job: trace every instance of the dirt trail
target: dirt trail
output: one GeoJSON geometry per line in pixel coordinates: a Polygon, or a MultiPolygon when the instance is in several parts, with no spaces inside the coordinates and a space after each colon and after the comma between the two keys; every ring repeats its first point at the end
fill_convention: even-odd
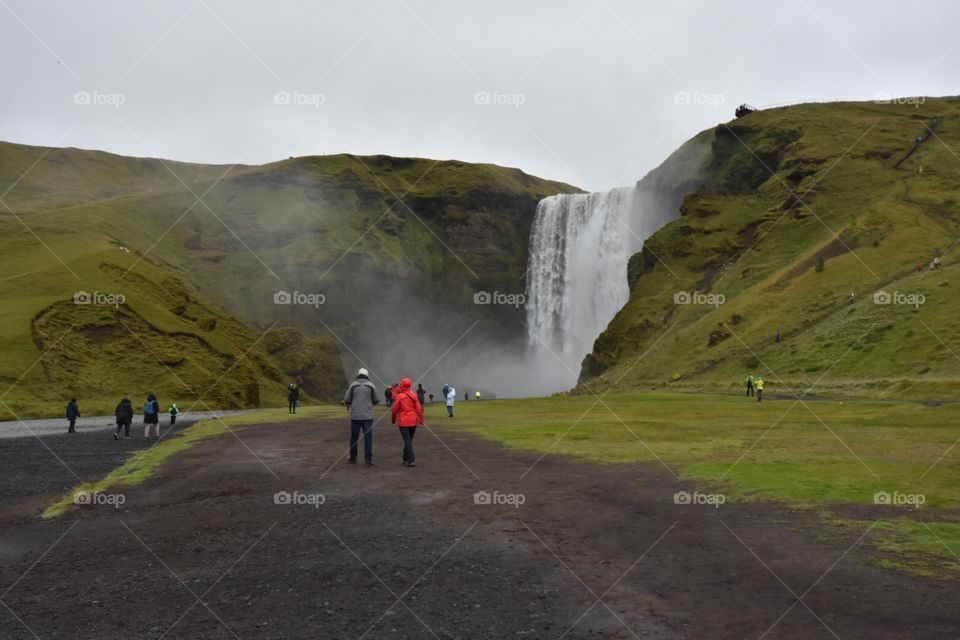
{"type": "MultiPolygon", "coordinates": [[[[955,638],[960,627],[960,594],[952,583],[916,579],[875,566],[868,546],[853,537],[827,537],[813,514],[787,512],[771,504],[676,505],[674,492],[695,490],[659,465],[592,465],[504,450],[500,445],[448,429],[440,420],[434,434],[421,430],[416,439],[418,466],[409,470],[400,466],[400,438],[391,426],[377,426],[376,467],[350,466],[343,457],[347,429],[342,421],[259,426],[212,440],[172,460],[145,486],[124,491],[124,507],[92,506],[53,523],[39,523],[24,512],[38,508],[36,495],[15,494],[0,520],[0,630],[8,638],[177,638],[836,638],[955,638]],[[474,504],[477,491],[524,495],[521,506],[474,504]],[[274,504],[277,491],[309,502],[322,493],[324,504],[274,504]]],[[[36,458],[50,455],[36,444],[36,458]]]]}

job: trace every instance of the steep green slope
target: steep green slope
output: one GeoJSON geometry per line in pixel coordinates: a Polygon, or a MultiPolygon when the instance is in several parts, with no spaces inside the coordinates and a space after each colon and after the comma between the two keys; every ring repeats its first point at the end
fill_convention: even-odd
{"type": "Polygon", "coordinates": [[[960,211],[957,192],[960,187],[960,99],[929,99],[919,105],[859,103],[810,104],[757,112],[716,128],[707,182],[682,202],[681,217],[656,233],[629,263],[630,300],[596,342],[581,371],[581,389],[640,388],[652,386],[739,387],[748,373],[763,374],[773,391],[798,390],[819,382],[819,390],[880,393],[918,392],[922,397],[945,397],[955,392],[960,366],[956,333],[960,325],[960,301],[948,291],[960,269],[949,252],[960,235],[960,211]],[[945,252],[944,267],[934,271],[917,269],[945,252]],[[773,340],[778,329],[783,337],[780,346],[773,340]],[[886,293],[895,303],[882,305],[886,293]]]}
{"type": "Polygon", "coordinates": [[[6,191],[0,213],[4,262],[0,270],[2,349],[0,380],[13,388],[2,398],[20,416],[59,412],[63,397],[75,394],[107,407],[116,393],[184,398],[188,386],[201,396],[213,382],[218,383],[203,400],[214,406],[246,406],[283,399],[283,382],[299,378],[307,394],[333,400],[344,382],[341,354],[352,368],[360,358],[385,378],[426,371],[472,324],[476,327],[464,341],[520,339],[524,334],[522,308],[473,304],[476,291],[522,292],[529,230],[539,198],[574,188],[535,178],[515,169],[450,161],[340,155],[292,159],[261,166],[213,166],[123,157],[101,152],[0,143],[0,193],[6,191]],[[73,293],[83,290],[123,294],[128,301],[118,309],[72,305],[73,293]],[[317,294],[306,304],[276,304],[277,293],[317,294]]]}

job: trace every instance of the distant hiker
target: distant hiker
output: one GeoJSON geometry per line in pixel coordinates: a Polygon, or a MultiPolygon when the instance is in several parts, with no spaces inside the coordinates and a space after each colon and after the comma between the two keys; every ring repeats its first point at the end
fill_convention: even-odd
{"type": "Polygon", "coordinates": [[[446,404],[448,412],[448,417],[454,417],[454,408],[456,397],[456,391],[454,387],[450,386],[449,385],[448,390],[446,397],[446,404]]]}
{"type": "Polygon", "coordinates": [[[751,373],[746,380],[746,396],[750,397],[754,396],[755,378],[751,373]]]}
{"type": "Polygon", "coordinates": [[[404,445],[403,452],[403,465],[409,467],[415,467],[415,456],[413,446],[413,440],[416,428],[424,424],[423,408],[418,398],[411,388],[412,383],[409,378],[403,378],[400,383],[399,389],[395,394],[395,402],[391,411],[391,421],[397,425],[402,436],[404,445]]]}
{"type": "Polygon", "coordinates": [[[465,391],[464,397],[465,401],[468,401],[469,399],[469,393],[465,391]]]}
{"type": "Polygon", "coordinates": [[[925,266],[926,266],[924,262],[920,261],[922,262],[918,262],[917,267],[917,271],[919,272],[924,270],[925,266]]]}
{"type": "Polygon", "coordinates": [[[391,407],[393,403],[393,390],[391,386],[386,386],[384,393],[385,400],[388,407],[391,407]]]}
{"type": "Polygon", "coordinates": [[[160,436],[159,421],[159,404],[155,395],[149,394],[143,408],[144,422],[144,439],[150,438],[155,428],[156,432],[156,437],[158,440],[160,436]]]}
{"type": "Polygon", "coordinates": [[[930,267],[931,270],[938,269],[941,265],[941,260],[940,256],[936,256],[932,261],[930,267]]]}
{"type": "Polygon", "coordinates": [[[781,333],[779,329],[777,329],[775,335],[775,341],[777,345],[781,344],[781,333]]]}
{"type": "Polygon", "coordinates": [[[358,452],[358,443],[361,431],[363,432],[365,461],[367,466],[373,466],[373,422],[374,416],[373,407],[380,403],[380,398],[373,383],[369,379],[369,373],[367,369],[361,367],[358,371],[356,378],[348,387],[344,395],[343,404],[350,410],[351,426],[349,457],[348,463],[356,465],[358,452]]]}
{"type": "Polygon", "coordinates": [[[422,384],[418,383],[416,394],[421,405],[421,407],[425,405],[426,396],[426,392],[422,384]]]}
{"type": "Polygon", "coordinates": [[[434,401],[434,397],[435,397],[433,393],[430,393],[429,396],[428,395],[431,405],[434,401]]]}
{"type": "Polygon", "coordinates": [[[80,411],[76,399],[72,398],[68,403],[66,407],[66,418],[69,422],[68,433],[75,433],[75,422],[80,416],[80,411]]]}
{"type": "Polygon", "coordinates": [[[134,409],[132,403],[128,397],[124,397],[118,404],[115,410],[116,423],[117,427],[113,437],[115,440],[119,439],[121,428],[123,429],[125,438],[129,438],[130,427],[133,420],[134,409]]]}
{"type": "Polygon", "coordinates": [[[170,427],[174,426],[178,415],[179,415],[179,410],[176,404],[174,402],[169,409],[170,421],[170,427]]]}
{"type": "Polygon", "coordinates": [[[299,401],[300,391],[298,385],[295,383],[291,383],[288,387],[288,414],[295,414],[299,401]]]}
{"type": "Polygon", "coordinates": [[[764,386],[764,382],[761,376],[756,379],[755,385],[757,401],[759,402],[762,401],[762,394],[764,386]]]}
{"type": "Polygon", "coordinates": [[[479,400],[481,396],[481,392],[480,391],[476,391],[475,394],[475,399],[478,400],[479,400]]]}
{"type": "Polygon", "coordinates": [[[849,296],[849,304],[852,305],[856,302],[855,301],[856,297],[855,292],[851,292],[849,296]]]}

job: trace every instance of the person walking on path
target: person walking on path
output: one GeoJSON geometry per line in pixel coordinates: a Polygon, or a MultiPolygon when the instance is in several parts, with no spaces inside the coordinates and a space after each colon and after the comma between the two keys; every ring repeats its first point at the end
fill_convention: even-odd
{"type": "Polygon", "coordinates": [[[173,427],[179,414],[179,410],[176,404],[174,402],[169,409],[170,421],[170,426],[173,427]]]}
{"type": "Polygon", "coordinates": [[[295,383],[291,383],[288,388],[288,414],[295,414],[299,401],[300,391],[298,385],[295,383]]]}
{"type": "Polygon", "coordinates": [[[384,392],[384,396],[386,403],[386,407],[392,407],[394,398],[393,397],[393,391],[392,386],[387,386],[384,392]]]}
{"type": "Polygon", "coordinates": [[[130,427],[133,420],[134,409],[132,403],[128,397],[124,397],[118,404],[115,410],[116,423],[117,427],[113,439],[118,440],[120,435],[121,429],[123,429],[125,438],[130,438],[130,427]]]}
{"type": "Polygon", "coordinates": [[[79,407],[75,398],[72,398],[68,403],[66,407],[66,418],[69,422],[68,433],[76,433],[75,426],[76,420],[81,416],[79,407]]]}
{"type": "Polygon", "coordinates": [[[426,392],[422,384],[423,383],[418,383],[418,385],[416,393],[419,401],[420,401],[421,407],[424,407],[426,403],[426,392]]]}
{"type": "Polygon", "coordinates": [[[157,399],[154,394],[149,394],[143,408],[144,420],[144,439],[150,438],[155,428],[156,434],[156,439],[160,438],[159,420],[159,404],[157,399]]]}
{"type": "Polygon", "coordinates": [[[349,464],[357,464],[359,434],[363,431],[365,461],[367,466],[373,466],[373,420],[374,416],[373,407],[381,402],[374,384],[369,379],[369,374],[367,368],[360,368],[355,379],[348,387],[344,395],[343,402],[350,412],[351,424],[351,430],[349,454],[349,464]]]}
{"type": "Polygon", "coordinates": [[[403,466],[410,467],[415,467],[415,456],[413,446],[413,440],[417,426],[424,425],[424,418],[422,406],[417,396],[411,389],[412,384],[409,378],[403,378],[400,383],[399,390],[395,394],[395,401],[391,411],[391,421],[397,425],[403,439],[403,466]]]}
{"type": "Polygon", "coordinates": [[[450,418],[454,417],[454,407],[456,399],[456,391],[454,387],[450,386],[449,385],[446,397],[446,403],[448,414],[450,418]]]}
{"type": "Polygon", "coordinates": [[[760,402],[762,401],[762,394],[764,386],[764,382],[762,377],[758,377],[755,384],[757,401],[760,402]]]}
{"type": "Polygon", "coordinates": [[[777,329],[775,335],[775,341],[777,345],[781,345],[781,333],[779,329],[777,329]]]}
{"type": "Polygon", "coordinates": [[[750,397],[754,395],[755,377],[751,374],[746,378],[746,396],[750,397]]]}

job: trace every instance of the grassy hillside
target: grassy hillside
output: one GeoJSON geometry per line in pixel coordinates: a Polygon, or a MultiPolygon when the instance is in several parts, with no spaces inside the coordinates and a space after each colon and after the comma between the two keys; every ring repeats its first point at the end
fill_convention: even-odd
{"type": "Polygon", "coordinates": [[[657,232],[629,265],[631,299],[598,339],[581,372],[581,389],[668,387],[740,388],[748,373],[764,375],[770,391],[801,390],[819,381],[818,391],[950,397],[958,390],[960,299],[949,294],[960,268],[950,251],[960,235],[960,157],[960,98],[930,99],[919,105],[859,103],[810,104],[757,112],[715,128],[707,183],[683,201],[680,218],[657,232]],[[918,263],[928,264],[936,255],[945,255],[941,270],[918,270],[918,263]],[[873,295],[885,293],[898,294],[893,304],[876,304],[873,295]],[[783,343],[773,340],[779,329],[783,343]]]}
{"type": "MultiPolygon", "coordinates": [[[[20,417],[59,413],[70,394],[83,398],[87,414],[111,408],[120,393],[136,399],[153,390],[165,401],[186,402],[199,395],[211,406],[247,406],[283,400],[285,382],[299,378],[309,396],[334,399],[344,383],[341,354],[353,365],[357,356],[376,367],[398,359],[386,349],[402,335],[430,334],[431,348],[407,348],[402,365],[408,376],[427,369],[471,323],[483,320],[471,336],[506,340],[523,335],[522,308],[474,305],[475,291],[522,291],[529,230],[539,198],[575,189],[499,166],[384,157],[331,156],[296,158],[261,166],[214,166],[124,157],[101,152],[0,143],[0,192],[8,208],[0,207],[0,245],[5,259],[0,271],[2,350],[0,398],[20,417]],[[73,294],[80,291],[122,294],[124,305],[74,305],[73,294]],[[316,294],[311,304],[274,304],[277,292],[316,294]]],[[[11,412],[0,404],[0,418],[11,412]]]]}

